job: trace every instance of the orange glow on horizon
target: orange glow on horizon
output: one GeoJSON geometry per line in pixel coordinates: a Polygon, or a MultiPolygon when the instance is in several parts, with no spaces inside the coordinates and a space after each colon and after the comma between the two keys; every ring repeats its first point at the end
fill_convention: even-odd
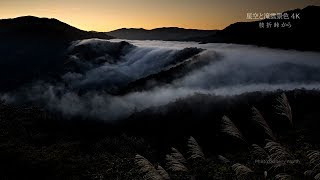
{"type": "Polygon", "coordinates": [[[159,0],[93,0],[90,1],[86,0],[32,0],[27,1],[23,0],[13,0],[9,1],[0,1],[0,19],[30,15],[40,17],[55,18],[59,20],[83,30],[91,30],[105,32],[121,28],[139,28],[152,29],[162,27],[178,27],[194,29],[222,29],[232,23],[240,21],[246,21],[246,12],[261,12],[276,11],[281,12],[285,10],[297,8],[302,8],[310,4],[319,5],[319,1],[284,0],[280,2],[275,0],[246,0],[242,1],[234,0],[159,0]]]}

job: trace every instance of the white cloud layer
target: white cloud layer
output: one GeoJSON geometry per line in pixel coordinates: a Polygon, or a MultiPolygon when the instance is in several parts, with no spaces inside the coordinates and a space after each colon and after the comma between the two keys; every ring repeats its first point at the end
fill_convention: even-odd
{"type": "Polygon", "coordinates": [[[248,92],[259,91],[291,90],[299,88],[320,89],[320,53],[312,52],[302,52],[291,50],[280,50],[243,45],[225,44],[199,44],[191,42],[136,41],[130,41],[134,46],[127,44],[121,44],[119,40],[106,41],[94,39],[76,42],[70,48],[70,58],[85,68],[78,72],[69,72],[63,75],[61,82],[51,83],[40,81],[14,92],[4,94],[0,97],[8,102],[32,102],[41,104],[53,111],[60,112],[67,117],[78,116],[94,118],[109,121],[119,120],[127,117],[134,112],[155,106],[160,106],[171,102],[197,93],[212,94],[226,96],[236,95],[248,92]],[[174,66],[197,54],[198,60],[205,59],[212,63],[185,74],[182,78],[176,79],[170,84],[158,86],[139,92],[133,92],[118,96],[108,94],[103,90],[113,87],[121,86],[135,80],[174,66]],[[80,54],[84,51],[72,51],[78,46],[84,46],[85,50],[91,52],[91,56],[80,54]],[[187,54],[196,48],[205,49],[201,53],[187,54]],[[89,88],[85,93],[78,93],[81,88],[89,88]],[[216,53],[221,57],[217,59],[216,53]],[[193,49],[185,49],[193,46],[193,49]]]}

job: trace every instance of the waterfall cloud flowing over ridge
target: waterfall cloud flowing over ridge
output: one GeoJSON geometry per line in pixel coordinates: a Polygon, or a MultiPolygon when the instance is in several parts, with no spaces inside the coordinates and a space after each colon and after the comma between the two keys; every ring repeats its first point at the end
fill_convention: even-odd
{"type": "Polygon", "coordinates": [[[155,106],[160,106],[197,93],[211,94],[229,96],[256,91],[292,90],[297,88],[314,89],[320,89],[320,53],[312,52],[302,52],[291,50],[279,50],[245,45],[223,44],[200,44],[193,42],[138,41],[123,42],[119,40],[110,41],[94,39],[79,41],[73,43],[68,50],[69,57],[67,61],[65,73],[61,75],[61,79],[51,83],[41,79],[14,92],[2,94],[1,99],[11,102],[29,102],[41,104],[50,110],[59,112],[67,116],[77,116],[93,118],[110,121],[126,118],[135,111],[140,111],[155,106]],[[161,72],[172,69],[173,73],[179,65],[192,60],[196,61],[207,60],[208,64],[186,71],[180,70],[183,75],[173,79],[170,83],[157,85],[157,81],[153,87],[114,96],[109,90],[125,88],[129,84],[155,74],[162,76],[161,72]]]}

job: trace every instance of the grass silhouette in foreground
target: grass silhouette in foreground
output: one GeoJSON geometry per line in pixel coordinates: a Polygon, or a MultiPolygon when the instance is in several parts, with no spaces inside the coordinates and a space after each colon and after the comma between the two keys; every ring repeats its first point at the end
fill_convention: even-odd
{"type": "Polygon", "coordinates": [[[174,110],[166,109],[166,114],[161,116],[153,113],[150,117],[148,111],[142,112],[143,118],[158,117],[162,121],[152,120],[158,128],[168,127],[154,133],[164,132],[162,134],[140,134],[139,126],[151,131],[153,123],[140,126],[138,122],[130,121],[131,132],[125,129],[125,125],[117,126],[99,122],[59,119],[38,108],[23,106],[15,106],[1,103],[0,108],[0,170],[2,179],[65,179],[150,179],[224,179],[320,179],[320,149],[317,130],[318,124],[314,119],[320,116],[314,103],[319,102],[320,94],[316,91],[302,91],[278,92],[267,94],[250,94],[220,101],[225,105],[208,103],[212,97],[214,103],[219,102],[219,98],[206,96],[204,101],[201,96],[191,97],[191,102],[183,100],[161,108],[168,107],[174,110]],[[181,131],[188,128],[188,123],[196,123],[185,118],[180,121],[177,115],[172,116],[178,121],[168,121],[172,124],[166,124],[166,118],[170,118],[172,112],[182,116],[192,116],[185,113],[193,112],[187,108],[198,100],[202,102],[200,110],[202,114],[194,116],[199,122],[203,112],[218,113],[218,115],[203,115],[202,118],[209,118],[212,125],[207,129],[197,124],[192,124],[190,131],[181,131]],[[205,106],[216,109],[207,112],[205,106]],[[136,123],[133,129],[132,122],[136,123]]]}

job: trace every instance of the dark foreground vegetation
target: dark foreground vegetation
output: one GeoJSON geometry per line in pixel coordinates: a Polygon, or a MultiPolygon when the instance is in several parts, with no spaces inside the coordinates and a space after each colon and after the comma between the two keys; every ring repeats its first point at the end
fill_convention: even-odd
{"type": "Polygon", "coordinates": [[[178,100],[166,106],[151,109],[136,113],[129,118],[117,123],[108,123],[91,120],[63,119],[56,115],[48,113],[38,107],[9,105],[3,102],[0,106],[0,179],[152,179],[279,179],[318,179],[320,170],[318,167],[320,162],[319,131],[319,113],[320,91],[295,90],[288,92],[261,93],[261,92],[245,94],[233,97],[220,97],[201,94],[178,100]]]}

